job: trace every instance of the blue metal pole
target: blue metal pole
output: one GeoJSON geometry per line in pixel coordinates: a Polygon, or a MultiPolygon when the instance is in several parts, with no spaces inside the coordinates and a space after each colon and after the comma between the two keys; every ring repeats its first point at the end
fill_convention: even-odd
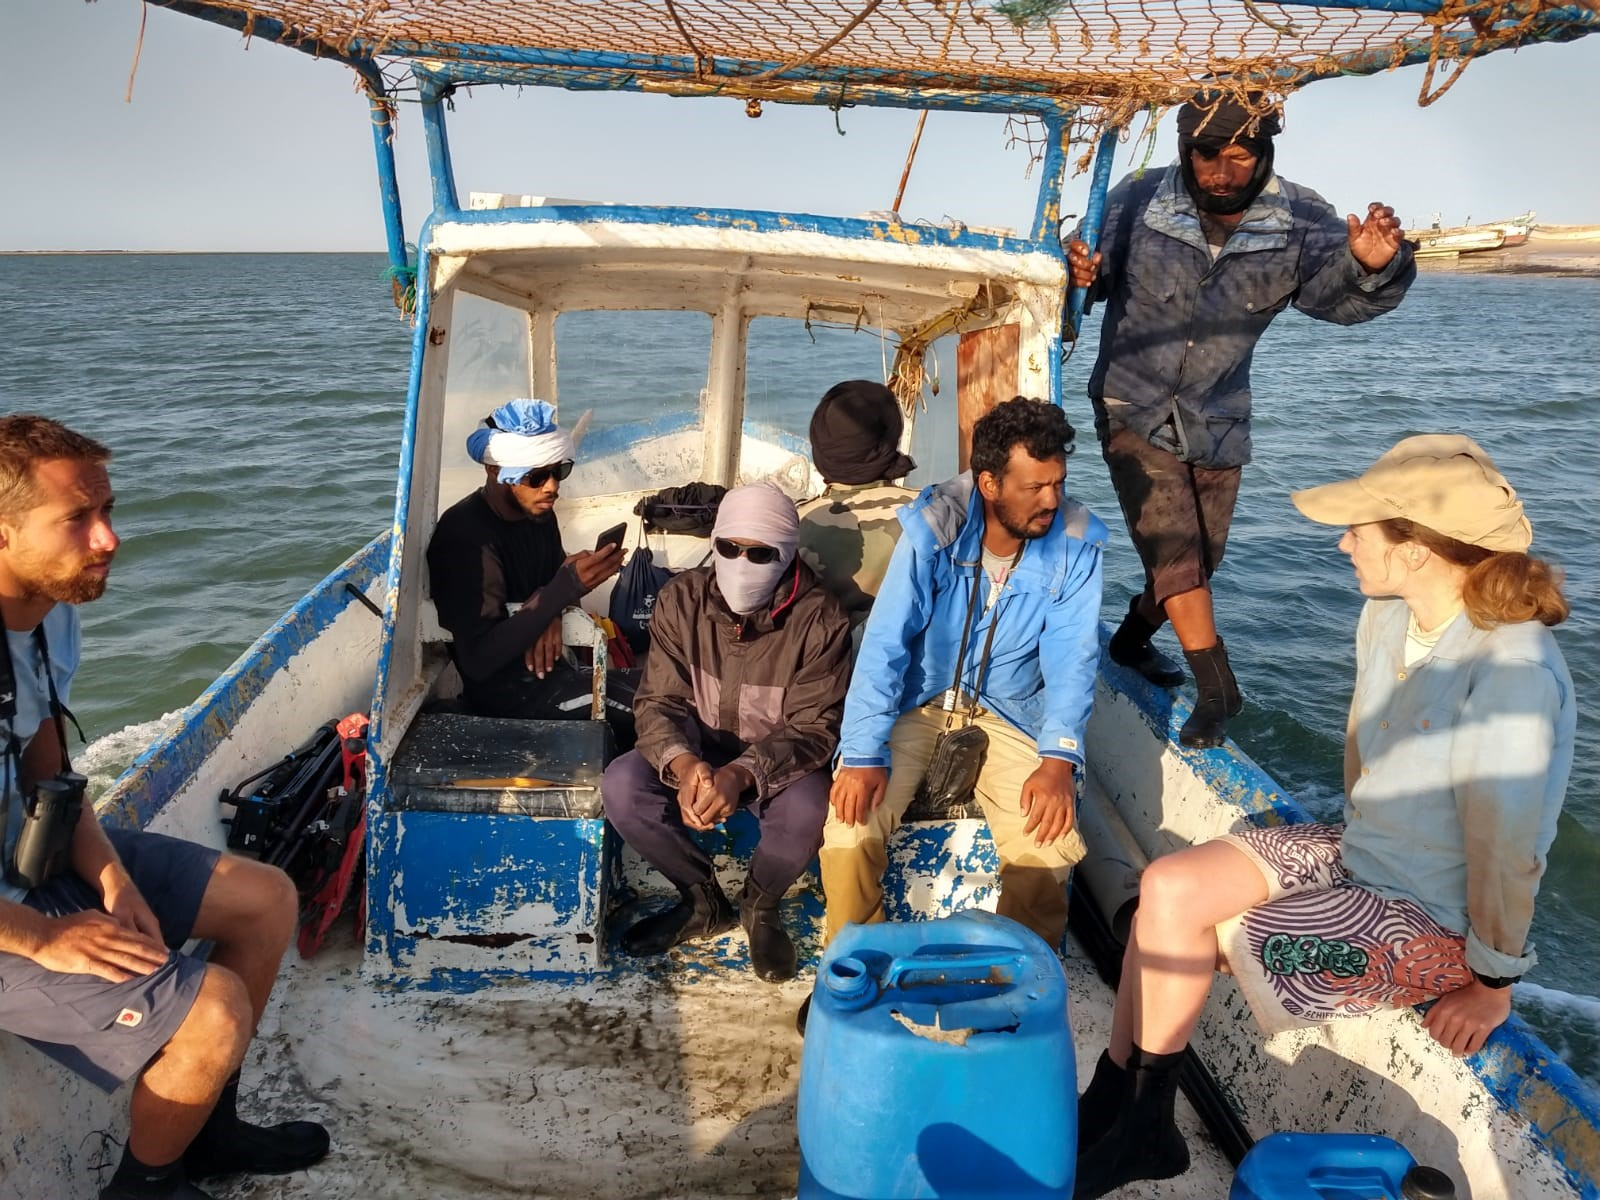
{"type": "MultiPolygon", "coordinates": [[[[1091,257],[1098,248],[1104,220],[1106,195],[1109,189],[1115,148],[1119,139],[1120,129],[1110,129],[1104,133],[1097,148],[1089,197],[1082,226],[1091,257]]],[[[1067,319],[1068,330],[1075,341],[1086,307],[1088,289],[1071,285],[1067,319]]]]}
{"type": "Polygon", "coordinates": [[[422,93],[422,112],[429,163],[435,214],[453,214],[460,211],[449,147],[444,107],[449,95],[449,88],[438,90],[426,86],[422,93]]]}
{"type": "Polygon", "coordinates": [[[1046,243],[1054,247],[1059,245],[1059,228],[1061,217],[1061,198],[1070,142],[1070,119],[1075,109],[1065,109],[1043,119],[1046,135],[1046,146],[1033,226],[1033,240],[1046,243]]]}
{"type": "Polygon", "coordinates": [[[412,268],[407,252],[394,152],[394,125],[395,113],[392,102],[381,93],[372,93],[369,97],[377,171],[388,253],[393,270],[398,273],[409,273],[412,268]]]}

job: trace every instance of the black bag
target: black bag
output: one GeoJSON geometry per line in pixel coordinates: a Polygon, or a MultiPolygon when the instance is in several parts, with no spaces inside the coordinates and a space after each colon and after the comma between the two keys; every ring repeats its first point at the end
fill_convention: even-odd
{"type": "Polygon", "coordinates": [[[701,481],[667,488],[642,499],[636,504],[634,512],[642,517],[646,531],[674,532],[699,537],[710,537],[720,502],[728,489],[701,481]]]}
{"type": "MultiPolygon", "coordinates": [[[[971,798],[978,778],[986,761],[989,740],[986,731],[972,723],[976,711],[999,615],[991,623],[980,660],[973,691],[960,727],[952,728],[960,702],[962,668],[975,614],[982,574],[981,564],[975,577],[952,686],[946,693],[943,706],[948,715],[945,729],[938,736],[916,795],[916,802],[924,808],[943,811],[965,805],[971,798]]],[[[1013,569],[1023,553],[1020,546],[1011,564],[1013,569]]]]}
{"type": "Polygon", "coordinates": [[[643,658],[649,646],[648,625],[656,598],[661,588],[673,575],[673,570],[654,564],[652,551],[642,541],[623,567],[613,587],[607,614],[639,659],[643,658]]]}

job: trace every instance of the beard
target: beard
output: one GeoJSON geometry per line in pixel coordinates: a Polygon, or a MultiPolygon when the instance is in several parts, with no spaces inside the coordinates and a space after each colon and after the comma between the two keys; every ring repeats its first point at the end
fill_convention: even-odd
{"type": "Polygon", "coordinates": [[[13,564],[13,572],[30,598],[46,599],[59,603],[80,604],[99,599],[106,590],[109,575],[90,569],[99,566],[109,566],[111,558],[87,558],[66,566],[29,556],[13,564]]]}
{"type": "Polygon", "coordinates": [[[1001,526],[1011,535],[1022,540],[1035,540],[1047,534],[1053,522],[1056,510],[1052,509],[1042,512],[1024,512],[1016,511],[1006,505],[997,503],[994,507],[994,514],[1001,526]]]}

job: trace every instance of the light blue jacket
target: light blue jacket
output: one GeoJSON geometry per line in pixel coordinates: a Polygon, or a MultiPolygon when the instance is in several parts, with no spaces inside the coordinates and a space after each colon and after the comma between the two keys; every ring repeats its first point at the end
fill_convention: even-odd
{"type": "Polygon", "coordinates": [[[1550,630],[1532,621],[1479,630],[1463,613],[1446,629],[1428,656],[1407,668],[1403,659],[1408,610],[1402,600],[1371,600],[1364,608],[1357,632],[1357,677],[1351,716],[1358,757],[1346,804],[1341,858],[1354,881],[1380,894],[1413,900],[1441,925],[1465,936],[1468,967],[1486,976],[1519,977],[1537,961],[1527,936],[1573,760],[1576,710],[1572,680],[1550,630]]]}
{"type": "MultiPolygon", "coordinates": [[[[963,669],[963,688],[971,691],[991,622],[999,621],[979,702],[1035,741],[1042,756],[1084,763],[1083,745],[1099,663],[1099,616],[1106,526],[1083,505],[1066,497],[1046,535],[1030,541],[994,605],[982,612],[990,582],[983,575],[980,602],[963,669]]],[[[982,575],[983,504],[970,472],[925,489],[898,513],[903,529],[869,618],[846,698],[840,756],[845,767],[890,766],[890,730],[900,714],[940,697],[951,686],[975,575],[982,575]]]]}

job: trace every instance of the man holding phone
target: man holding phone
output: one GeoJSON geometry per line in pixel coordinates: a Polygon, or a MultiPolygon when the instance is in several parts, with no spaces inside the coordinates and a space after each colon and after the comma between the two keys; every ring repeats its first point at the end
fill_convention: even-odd
{"type": "Polygon", "coordinates": [[[849,619],[840,603],[797,556],[799,525],[795,504],[774,485],[763,483],[732,489],[718,505],[712,565],[681,572],[662,587],[651,616],[651,643],[635,705],[638,748],[613,760],[601,784],[606,816],[628,844],[678,888],[680,903],[635,923],[623,936],[623,950],[634,955],[660,954],[685,941],[714,936],[733,927],[736,911],[718,884],[710,858],[688,832],[714,829],[743,805],[755,812],[762,829],[736,914],[749,939],[750,960],[758,976],[774,983],[794,977],[797,953],[778,913],[778,903],[817,853],[828,810],[829,764],[836,745],[849,671],[849,619]]]}
{"type": "Polygon", "coordinates": [[[574,467],[575,447],[571,437],[557,426],[554,407],[542,400],[515,399],[497,408],[467,437],[467,454],[485,467],[485,484],[441,515],[427,550],[431,594],[441,623],[453,636],[452,654],[463,683],[463,702],[471,713],[486,716],[556,719],[587,716],[590,685],[561,661],[560,613],[621,569],[623,525],[605,532],[595,550],[566,555],[554,509],[561,483],[574,467]],[[562,702],[575,697],[582,701],[569,707],[562,702]]]}

